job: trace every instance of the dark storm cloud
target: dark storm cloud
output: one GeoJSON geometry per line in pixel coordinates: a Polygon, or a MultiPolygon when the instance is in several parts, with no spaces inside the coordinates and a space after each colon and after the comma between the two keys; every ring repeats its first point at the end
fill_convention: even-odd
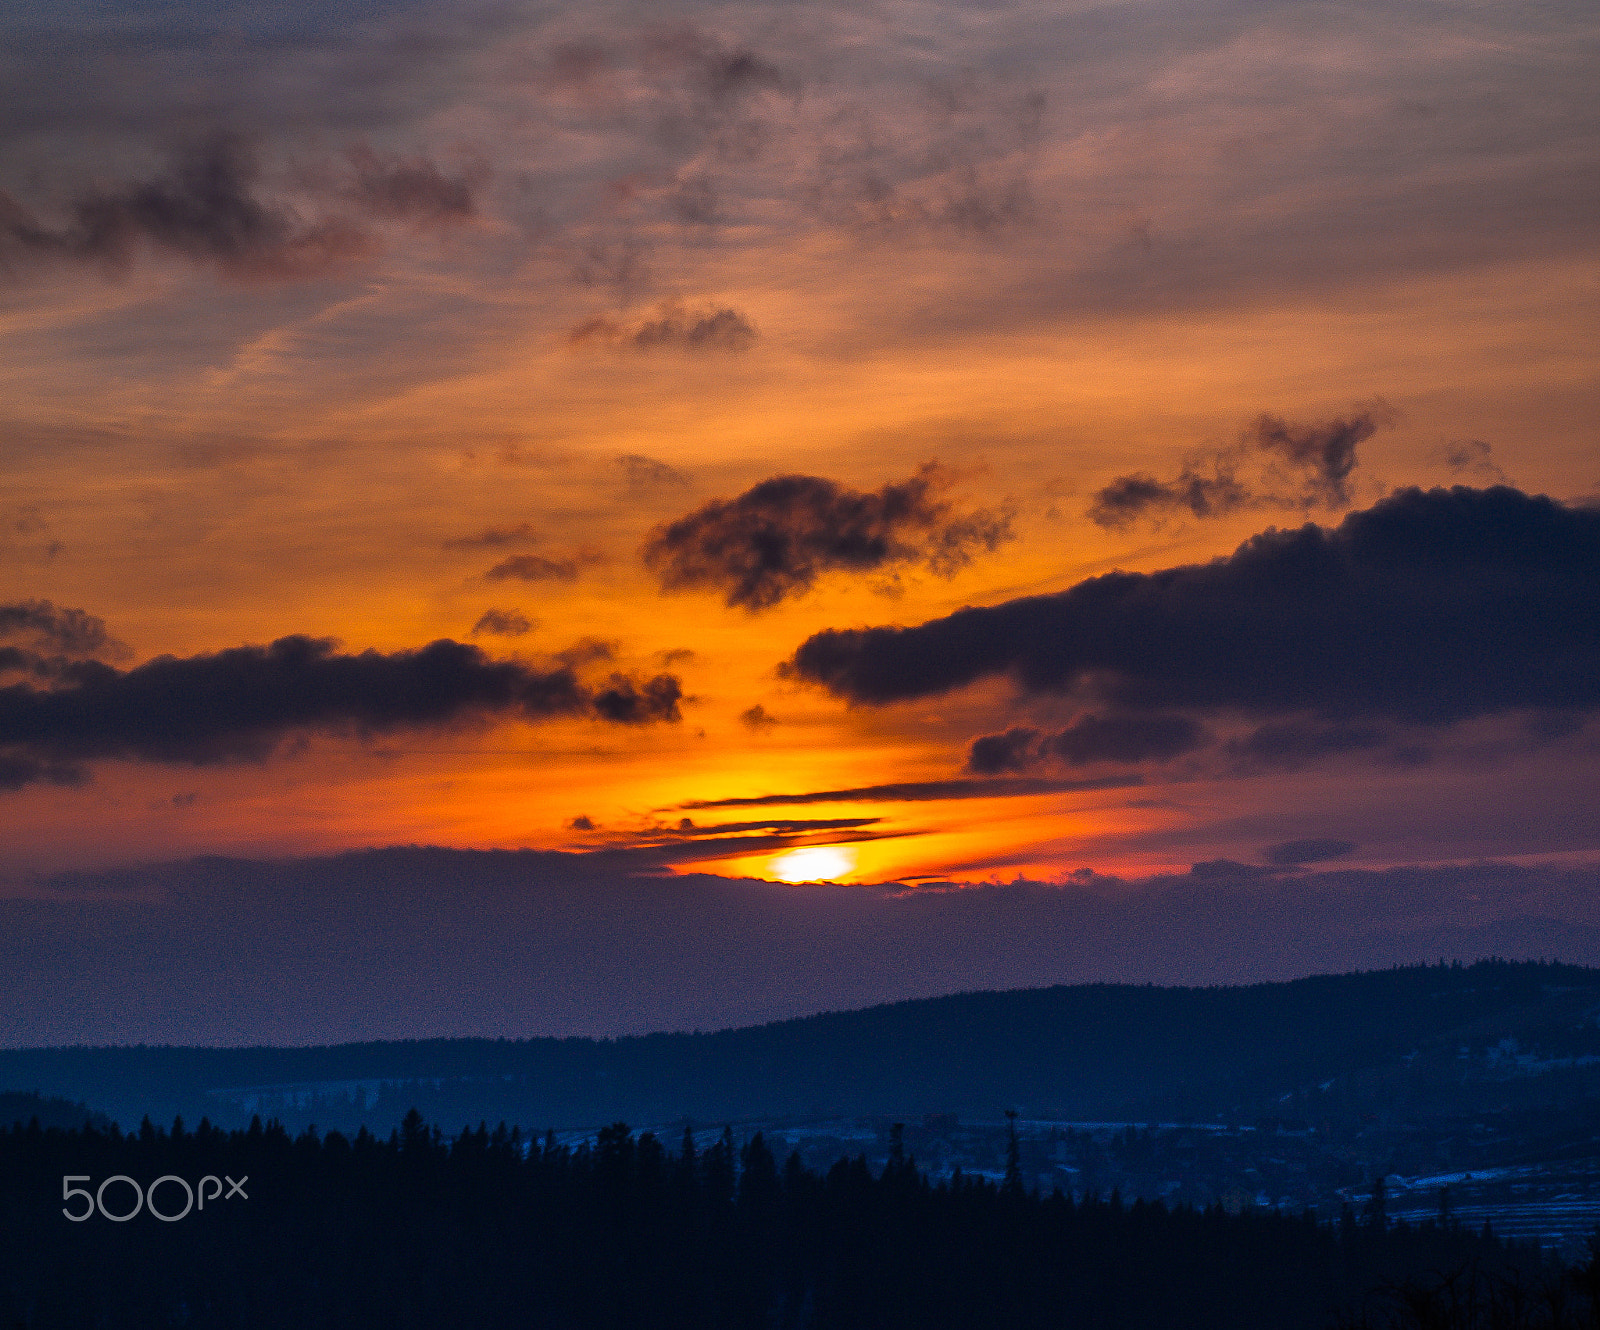
{"type": "Polygon", "coordinates": [[[472,635],[488,634],[507,636],[519,636],[531,631],[537,624],[516,609],[505,610],[490,608],[481,615],[471,630],[472,635]]]}
{"type": "Polygon", "coordinates": [[[1269,847],[1263,851],[1263,857],[1272,865],[1287,867],[1345,857],[1357,848],[1353,841],[1327,838],[1311,838],[1280,843],[1269,847]]]}
{"type": "Polygon", "coordinates": [[[1268,716],[1307,712],[1330,721],[1390,719],[1435,724],[1522,708],[1595,709],[1600,695],[1600,513],[1498,487],[1487,490],[1403,490],[1332,528],[1268,529],[1223,559],[1146,574],[1114,572],[1058,593],[965,610],[918,627],[827,630],[805,641],[784,670],[854,702],[876,704],[945,693],[986,677],[1008,674],[1024,692],[1096,695],[1126,710],[1231,709],[1268,716]]]}
{"type": "Polygon", "coordinates": [[[43,779],[53,767],[100,758],[193,763],[265,759],[291,734],[310,732],[369,735],[494,717],[532,719],[585,715],[625,724],[677,719],[678,682],[665,674],[641,683],[618,673],[600,690],[586,686],[568,664],[546,669],[491,659],[476,647],[444,639],[407,652],[340,654],[332,642],[299,636],[187,658],[161,656],[124,672],[93,661],[84,665],[70,685],[44,690],[20,684],[0,689],[0,755],[13,764],[37,763],[43,779]]]}
{"type": "Polygon", "coordinates": [[[1099,715],[1085,715],[1065,729],[1051,733],[1018,726],[1003,733],[981,736],[973,741],[969,751],[968,769],[979,774],[992,775],[1004,772],[1022,772],[1057,760],[1074,766],[1098,762],[1132,763],[1168,759],[1199,748],[1210,739],[1207,729],[1189,717],[1170,715],[1099,715]]]}
{"type": "Polygon", "coordinates": [[[1074,780],[1039,778],[954,779],[937,781],[885,783],[871,786],[706,800],[688,800],[676,807],[691,810],[719,808],[792,806],[840,802],[919,802],[981,798],[1014,797],[1065,792],[1129,788],[1143,783],[1139,776],[1074,780]]]}
{"type": "Polygon", "coordinates": [[[58,229],[42,224],[9,196],[0,194],[0,262],[24,258],[90,261],[118,269],[127,266],[142,248],[215,264],[238,277],[308,277],[368,252],[372,243],[362,229],[345,219],[331,218],[305,222],[289,207],[265,201],[257,194],[259,167],[253,150],[240,137],[220,136],[184,154],[167,174],[113,188],[80,193],[68,206],[69,223],[58,229]]]}
{"type": "Polygon", "coordinates": [[[1358,463],[1357,446],[1369,438],[1393,413],[1381,403],[1350,416],[1316,424],[1295,423],[1263,413],[1243,431],[1238,447],[1223,449],[1185,465],[1177,477],[1167,482],[1143,472],[1120,476],[1098,492],[1087,515],[1101,527],[1123,527],[1144,516],[1183,510],[1198,518],[1216,517],[1246,506],[1295,508],[1336,507],[1349,503],[1349,478],[1358,463]],[[1269,473],[1247,484],[1237,473],[1253,459],[1266,461],[1269,473]],[[1279,493],[1271,489],[1272,469],[1287,472],[1296,485],[1292,493],[1279,493]]]}
{"type": "Polygon", "coordinates": [[[931,463],[907,481],[887,484],[876,492],[859,492],[819,477],[786,474],[764,481],[732,500],[713,500],[679,520],[657,528],[646,543],[642,556],[666,590],[707,589],[722,592],[727,605],[755,612],[807,591],[821,574],[835,570],[867,572],[897,564],[922,563],[940,576],[952,576],[981,549],[992,551],[1011,535],[1008,516],[983,510],[962,515],[935,494],[941,475],[931,463]]]}

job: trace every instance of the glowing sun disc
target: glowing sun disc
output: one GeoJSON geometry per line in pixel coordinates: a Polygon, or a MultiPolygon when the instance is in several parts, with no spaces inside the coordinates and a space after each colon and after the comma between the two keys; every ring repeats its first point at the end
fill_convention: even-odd
{"type": "Polygon", "coordinates": [[[845,849],[831,846],[801,847],[775,856],[769,862],[769,871],[779,880],[790,884],[806,882],[834,881],[847,874],[854,868],[854,855],[845,849]]]}

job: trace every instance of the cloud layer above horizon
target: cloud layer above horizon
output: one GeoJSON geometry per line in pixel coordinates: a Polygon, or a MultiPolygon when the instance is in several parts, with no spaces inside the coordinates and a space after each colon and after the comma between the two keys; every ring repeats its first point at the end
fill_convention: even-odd
{"type": "MultiPolygon", "coordinates": [[[[1084,982],[1243,983],[1479,955],[1600,962],[1596,870],[1499,864],[1379,871],[1213,862],[1135,880],[1076,873],[1062,884],[796,889],[766,882],[709,877],[637,877],[648,856],[483,853],[407,848],[285,862],[209,859],[50,880],[29,900],[0,900],[6,962],[0,969],[0,999],[17,1016],[4,1037],[10,1047],[70,1043],[296,1044],[448,1036],[621,1035],[671,1029],[715,1029],[946,992],[1084,982]]],[[[1337,844],[1271,847],[1277,860],[1337,858],[1337,844]]]]}

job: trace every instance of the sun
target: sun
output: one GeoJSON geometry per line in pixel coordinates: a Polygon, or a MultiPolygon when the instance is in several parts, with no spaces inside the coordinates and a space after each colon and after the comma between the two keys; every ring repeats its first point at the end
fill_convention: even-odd
{"type": "Polygon", "coordinates": [[[848,850],[833,846],[812,846],[791,850],[773,857],[768,864],[769,871],[779,880],[788,883],[835,881],[855,868],[855,855],[848,850]]]}

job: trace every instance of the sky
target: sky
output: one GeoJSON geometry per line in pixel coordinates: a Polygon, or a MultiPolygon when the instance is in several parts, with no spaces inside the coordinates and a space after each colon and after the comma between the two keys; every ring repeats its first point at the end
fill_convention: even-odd
{"type": "Polygon", "coordinates": [[[101,3],[0,7],[0,901],[15,1021],[0,1043],[680,1029],[961,988],[1093,978],[1230,983],[1502,945],[1600,961],[1587,905],[1600,850],[1600,447],[1596,447],[1600,16],[1586,3],[716,3],[101,3]],[[237,977],[227,1003],[175,978],[175,947],[237,977]],[[542,953],[535,939],[588,920],[593,937],[542,953]],[[301,909],[306,891],[342,901],[337,921],[301,909]],[[371,866],[395,871],[392,910],[371,866]]]}

